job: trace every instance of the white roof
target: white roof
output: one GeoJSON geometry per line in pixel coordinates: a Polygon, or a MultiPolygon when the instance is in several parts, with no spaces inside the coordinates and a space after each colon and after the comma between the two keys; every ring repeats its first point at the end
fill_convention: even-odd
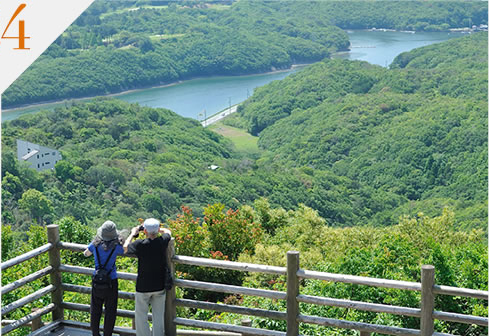
{"type": "Polygon", "coordinates": [[[38,150],[34,150],[30,152],[23,156],[22,157],[23,160],[27,160],[34,155],[40,152],[38,150]]]}

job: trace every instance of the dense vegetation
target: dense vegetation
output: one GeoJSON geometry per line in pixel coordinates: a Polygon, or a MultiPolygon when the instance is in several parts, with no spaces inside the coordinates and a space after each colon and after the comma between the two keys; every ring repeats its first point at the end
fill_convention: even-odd
{"type": "MultiPolygon", "coordinates": [[[[25,116],[2,125],[2,262],[46,242],[44,223],[56,223],[61,227],[61,240],[88,244],[98,226],[106,219],[114,220],[121,229],[135,225],[138,217],[152,216],[163,219],[173,231],[178,254],[284,266],[286,250],[300,250],[303,269],[420,282],[420,265],[435,264],[437,284],[487,290],[487,33],[482,33],[400,54],[388,70],[362,62],[325,60],[279,82],[274,82],[258,90],[228,122],[244,126],[259,137],[260,152],[250,155],[237,151],[230,141],[166,109],[154,109],[102,98],[85,104],[73,103],[54,111],[25,116]],[[37,172],[16,161],[15,142],[19,138],[62,150],[63,158],[52,171],[37,172]],[[212,163],[221,166],[216,170],[208,169],[212,163]]],[[[420,294],[307,280],[301,283],[301,293],[418,308],[420,294]]],[[[226,271],[210,271],[180,265],[178,277],[285,290],[283,277],[242,275],[226,271]]],[[[419,328],[419,319],[341,309],[301,305],[304,314],[414,328],[419,328]]],[[[179,290],[178,296],[240,304],[250,307],[284,310],[284,303],[273,300],[179,290]]],[[[487,301],[437,296],[436,309],[479,316],[488,316],[487,301]]],[[[2,272],[2,286],[46,265],[46,255],[2,272]]],[[[487,335],[487,328],[437,321],[436,331],[467,335],[487,335]]],[[[214,315],[207,311],[181,309],[179,315],[208,320],[236,323],[238,316],[231,314],[214,315]]],[[[1,297],[10,303],[48,284],[47,277],[1,297]]],[[[300,326],[304,335],[353,335],[352,331],[300,326]]],[[[92,260],[64,250],[63,263],[92,267],[92,260]]],[[[285,323],[253,318],[254,326],[284,331],[285,323]]],[[[89,277],[63,273],[63,282],[89,286],[89,277]]],[[[66,292],[64,301],[88,303],[88,296],[66,292]]],[[[132,273],[136,270],[134,259],[121,259],[118,268],[132,273]]],[[[3,317],[12,320],[30,311],[31,305],[3,317]]],[[[68,318],[87,322],[88,313],[70,312],[68,318]]],[[[120,300],[120,309],[135,309],[132,301],[120,300]]],[[[134,284],[122,281],[119,289],[133,292],[134,284]]],[[[43,307],[49,300],[48,295],[35,304],[43,307]]],[[[121,319],[119,323],[130,325],[130,321],[121,319]]],[[[132,16],[122,7],[121,14],[132,16]]],[[[247,6],[241,2],[232,6],[247,6]]]]}
{"type": "Polygon", "coordinates": [[[198,76],[223,75],[236,75],[263,72],[290,67],[294,63],[307,63],[317,61],[329,56],[331,52],[347,49],[349,43],[346,33],[332,25],[305,20],[305,14],[299,11],[289,18],[280,6],[264,3],[253,3],[244,1],[223,10],[198,6],[190,7],[174,4],[168,6],[127,11],[101,18],[101,14],[105,11],[103,3],[99,2],[69,30],[65,33],[2,96],[3,107],[49,100],[107,94],[138,87],[167,83],[198,76]]]}
{"type": "Polygon", "coordinates": [[[96,1],[2,96],[2,106],[7,107],[44,101],[108,94],[134,88],[167,83],[198,76],[221,75],[234,75],[263,72],[290,67],[294,63],[308,63],[318,61],[329,56],[332,52],[345,49],[349,46],[348,37],[341,29],[383,28],[434,31],[446,30],[450,28],[487,23],[487,2],[348,2],[309,2],[305,1],[287,2],[273,1],[267,2],[247,1],[225,2],[137,2],[112,2],[96,1]]]}
{"type": "MultiPolygon", "coordinates": [[[[488,290],[487,241],[480,230],[462,232],[457,229],[453,213],[445,209],[440,216],[432,218],[421,213],[413,217],[403,216],[397,225],[385,228],[360,227],[344,228],[331,228],[314,210],[304,206],[288,211],[281,208],[272,208],[265,199],[254,201],[253,207],[243,206],[236,210],[225,211],[223,204],[215,204],[206,208],[204,219],[195,218],[191,209],[184,207],[176,219],[168,222],[176,242],[177,254],[200,256],[209,258],[285,266],[287,250],[301,250],[301,268],[320,271],[408,281],[420,281],[420,266],[425,263],[435,265],[437,284],[488,290]],[[269,233],[270,228],[274,228],[274,234],[269,233]]],[[[310,280],[301,282],[301,294],[419,308],[420,293],[310,280]]],[[[234,271],[214,270],[177,265],[177,277],[235,284],[243,284],[248,287],[285,291],[285,277],[268,275],[250,275],[244,278],[242,273],[234,271]]],[[[301,314],[413,328],[419,328],[419,319],[345,309],[301,304],[301,314]]],[[[43,227],[32,225],[27,233],[29,240],[23,243],[9,225],[2,228],[2,261],[46,243],[46,233],[43,227]]],[[[178,289],[177,297],[211,300],[257,308],[285,311],[285,301],[235,295],[225,297],[207,292],[178,289]]],[[[487,301],[465,298],[436,295],[435,309],[479,316],[487,316],[487,301]]],[[[56,221],[60,228],[62,240],[87,244],[95,232],[69,216],[56,221]]],[[[2,272],[2,286],[47,265],[47,255],[2,272]]],[[[178,316],[237,324],[243,316],[227,313],[214,314],[208,311],[178,308],[178,316]]],[[[469,325],[436,321],[435,331],[464,335],[486,335],[487,328],[469,325]]],[[[50,280],[46,277],[3,296],[4,302],[11,302],[47,285],[50,280]]],[[[355,335],[354,331],[333,329],[300,324],[300,333],[306,335],[355,335]]],[[[62,251],[62,263],[93,267],[93,260],[68,251],[62,251]]],[[[285,321],[276,321],[254,317],[252,326],[285,331],[285,321]]],[[[42,300],[6,315],[7,319],[19,318],[34,306],[41,307],[49,304],[50,296],[45,296],[42,300]]],[[[90,286],[90,277],[64,273],[62,282],[90,286]]],[[[64,301],[89,304],[89,296],[65,291],[64,301]]],[[[134,259],[118,259],[117,266],[120,271],[136,272],[136,264],[134,259]]],[[[65,318],[88,322],[89,314],[67,310],[65,318]]],[[[135,302],[119,299],[119,308],[133,310],[135,302]]],[[[119,290],[134,291],[134,283],[120,281],[119,290]]],[[[131,326],[131,320],[118,317],[118,325],[131,326]]],[[[25,335],[26,331],[18,331],[13,335],[25,335]]]]}
{"type": "Polygon", "coordinates": [[[400,197],[379,192],[370,187],[356,185],[350,178],[341,178],[331,172],[319,171],[315,174],[309,169],[284,169],[258,161],[235,152],[231,143],[215,133],[202,128],[197,121],[183,118],[168,110],[148,108],[115,100],[101,100],[23,117],[3,124],[2,154],[3,174],[3,221],[18,226],[27,225],[32,220],[49,223],[68,214],[85,223],[93,223],[109,217],[126,226],[134,224],[134,218],[152,216],[164,218],[176,213],[182,204],[189,204],[201,216],[204,205],[220,202],[233,207],[248,203],[262,196],[268,197],[273,205],[290,209],[300,203],[315,204],[331,225],[365,224],[376,212],[391,209],[401,203],[400,197]],[[61,150],[65,159],[57,163],[54,171],[37,172],[19,163],[14,152],[16,138],[51,146],[61,150]],[[365,207],[356,207],[349,202],[350,198],[365,202],[365,207]],[[215,171],[207,169],[212,163],[222,167],[215,171]],[[319,183],[311,188],[314,181],[319,183]]]}
{"type": "MultiPolygon", "coordinates": [[[[251,133],[260,133],[259,145],[268,151],[261,159],[264,164],[310,169],[312,175],[325,171],[350,179],[359,185],[367,185],[402,198],[403,202],[410,201],[411,206],[419,202],[427,206],[438,203],[457,204],[463,208],[471,208],[470,226],[476,223],[472,219],[477,216],[480,227],[486,227],[487,177],[487,34],[483,33],[421,49],[398,56],[390,70],[362,62],[324,61],[287,78],[279,83],[272,83],[260,89],[239,110],[251,133]]],[[[316,203],[309,203],[315,209],[323,208],[316,203]]]]}
{"type": "Polygon", "coordinates": [[[460,227],[486,227],[487,145],[487,82],[483,69],[487,69],[486,52],[481,46],[487,43],[487,34],[479,34],[399,56],[390,70],[360,62],[324,61],[280,82],[275,82],[259,90],[245,104],[240,113],[252,132],[261,129],[259,145],[266,150],[259,158],[245,156],[235,151],[229,141],[201,127],[197,121],[182,118],[167,110],[146,108],[117,101],[101,100],[19,118],[3,124],[2,155],[3,221],[17,226],[26,225],[28,217],[39,222],[51,222],[65,215],[72,215],[84,223],[101,220],[109,216],[128,226],[132,218],[152,215],[162,218],[174,215],[182,204],[190,205],[200,217],[206,205],[218,202],[234,207],[251,202],[260,197],[267,197],[272,205],[292,209],[301,203],[316,209],[330,226],[370,225],[394,225],[401,214],[423,211],[430,215],[439,215],[445,205],[454,208],[460,227]],[[14,141],[18,138],[60,149],[65,160],[59,162],[54,171],[38,173],[18,163],[14,154],[14,141]],[[462,58],[453,62],[442,55],[458,51],[462,58]],[[207,169],[212,163],[221,166],[217,171],[207,169]],[[423,69],[421,60],[430,60],[430,65],[423,69]],[[465,87],[451,85],[464,81],[465,87]]]}

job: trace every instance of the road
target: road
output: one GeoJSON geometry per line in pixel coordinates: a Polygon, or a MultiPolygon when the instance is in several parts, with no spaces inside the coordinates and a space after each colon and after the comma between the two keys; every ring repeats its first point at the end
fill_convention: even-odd
{"type": "Polygon", "coordinates": [[[239,105],[234,105],[216,114],[201,122],[202,126],[205,127],[206,127],[222,119],[230,114],[236,112],[237,110],[237,106],[239,105]]]}

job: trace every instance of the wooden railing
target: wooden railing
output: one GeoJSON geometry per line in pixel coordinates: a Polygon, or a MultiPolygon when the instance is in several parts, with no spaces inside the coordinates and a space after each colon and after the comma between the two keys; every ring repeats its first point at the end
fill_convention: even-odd
{"type": "MultiPolygon", "coordinates": [[[[181,279],[175,279],[175,286],[215,292],[255,296],[286,301],[286,312],[276,311],[176,298],[175,287],[167,292],[165,318],[167,336],[173,336],[177,334],[177,325],[202,329],[217,330],[223,332],[247,335],[282,336],[298,336],[300,323],[356,330],[363,336],[373,333],[396,335],[446,336],[451,335],[434,331],[434,319],[488,327],[488,318],[434,310],[435,295],[450,295],[488,300],[488,292],[477,290],[437,285],[434,281],[434,267],[429,265],[421,266],[421,283],[372,278],[312,271],[300,269],[299,252],[291,251],[287,252],[287,267],[281,267],[234,262],[175,255],[173,239],[169,245],[168,255],[170,268],[174,275],[175,264],[180,264],[286,276],[288,291],[284,292],[181,279]],[[312,279],[368,286],[421,292],[420,308],[413,308],[329,298],[300,294],[299,283],[301,279],[312,279]],[[420,318],[420,330],[350,321],[300,314],[299,303],[303,303],[352,309],[420,318]],[[176,316],[177,306],[238,314],[286,321],[287,332],[253,328],[249,320],[241,325],[233,325],[181,318],[176,316]]],[[[29,335],[33,336],[42,335],[59,326],[66,326],[89,329],[89,324],[75,321],[64,320],[64,309],[89,312],[89,305],[67,302],[63,301],[63,291],[90,294],[90,287],[61,283],[61,272],[65,272],[90,275],[94,272],[92,268],[61,264],[60,249],[83,252],[87,245],[60,242],[58,227],[54,225],[48,225],[48,244],[0,264],[2,271],[8,268],[45,253],[49,253],[49,266],[1,288],[2,295],[49,274],[51,284],[23,298],[2,307],[2,316],[45,295],[50,294],[52,303],[27,315],[19,320],[9,322],[1,331],[5,334],[29,323],[34,327],[39,328],[40,317],[51,312],[53,322],[36,330],[29,335]]],[[[119,279],[135,281],[138,275],[132,273],[118,272],[119,279]]],[[[135,335],[135,329],[116,327],[114,332],[123,335],[135,335]]],[[[117,309],[117,316],[135,318],[135,311],[117,309]]],[[[119,291],[119,298],[135,300],[135,293],[119,291]]],[[[185,334],[184,330],[179,330],[178,334],[185,334]]]]}

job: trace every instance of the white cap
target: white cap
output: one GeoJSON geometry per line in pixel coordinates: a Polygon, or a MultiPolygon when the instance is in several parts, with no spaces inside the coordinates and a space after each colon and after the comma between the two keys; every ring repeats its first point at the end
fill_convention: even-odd
{"type": "Polygon", "coordinates": [[[152,233],[158,233],[160,224],[160,221],[154,218],[149,218],[144,221],[143,225],[147,232],[151,234],[152,233]]]}

